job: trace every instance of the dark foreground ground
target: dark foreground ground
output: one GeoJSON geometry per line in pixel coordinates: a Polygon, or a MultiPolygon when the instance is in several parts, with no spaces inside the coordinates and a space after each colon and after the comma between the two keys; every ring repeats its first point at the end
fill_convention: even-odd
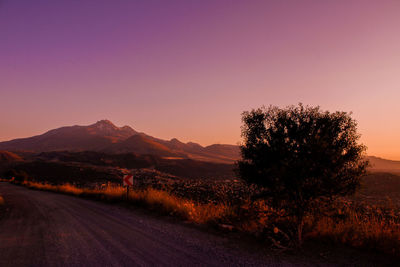
{"type": "Polygon", "coordinates": [[[31,190],[6,183],[0,183],[0,193],[7,202],[0,220],[0,266],[193,266],[273,266],[346,265],[350,266],[359,265],[367,266],[390,265],[394,263],[381,256],[376,256],[351,250],[323,252],[323,248],[312,249],[302,255],[271,254],[266,251],[235,242],[230,237],[214,235],[164,217],[160,218],[147,214],[141,210],[134,210],[60,194],[31,190]]]}

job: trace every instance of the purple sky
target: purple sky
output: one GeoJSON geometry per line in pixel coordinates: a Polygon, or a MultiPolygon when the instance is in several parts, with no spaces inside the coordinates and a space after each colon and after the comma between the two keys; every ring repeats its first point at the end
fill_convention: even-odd
{"type": "Polygon", "coordinates": [[[119,126],[127,124],[137,130],[165,139],[176,137],[183,141],[194,141],[206,145],[213,143],[236,143],[240,141],[241,112],[264,105],[284,106],[300,102],[311,105],[320,105],[323,109],[353,111],[353,117],[358,120],[363,142],[369,147],[369,154],[400,160],[400,0],[276,1],[199,1],[67,0],[0,0],[0,141],[40,134],[50,129],[66,125],[87,125],[102,119],[109,119],[119,126]]]}

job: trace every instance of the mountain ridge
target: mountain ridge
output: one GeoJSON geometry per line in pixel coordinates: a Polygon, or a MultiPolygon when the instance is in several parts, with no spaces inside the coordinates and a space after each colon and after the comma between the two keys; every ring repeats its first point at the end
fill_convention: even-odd
{"type": "Polygon", "coordinates": [[[95,151],[113,153],[121,153],[132,152],[140,154],[152,154],[165,157],[174,157],[217,162],[232,163],[239,158],[239,148],[233,145],[217,144],[203,147],[199,144],[192,142],[184,143],[175,138],[168,140],[160,139],[135,130],[129,126],[118,127],[108,120],[100,120],[93,124],[85,126],[76,125],[70,126],[65,126],[50,130],[40,135],[25,138],[21,138],[0,142],[0,150],[17,151],[45,152],[56,151],[95,151]]]}
{"type": "MultiPolygon", "coordinates": [[[[93,151],[111,153],[127,153],[131,152],[139,154],[152,154],[163,157],[168,157],[206,161],[225,163],[233,163],[240,158],[240,151],[239,146],[226,144],[214,144],[206,146],[202,146],[198,143],[190,142],[185,143],[175,138],[168,140],[157,138],[135,130],[131,127],[127,125],[118,127],[108,120],[104,119],[92,124],[85,126],[76,125],[70,126],[65,126],[49,130],[43,134],[25,138],[21,138],[0,142],[0,150],[5,150],[13,152],[23,151],[40,152],[63,151],[93,151]]],[[[370,170],[375,171],[393,171],[400,172],[400,161],[389,160],[373,156],[366,157],[371,163],[370,170]]]]}

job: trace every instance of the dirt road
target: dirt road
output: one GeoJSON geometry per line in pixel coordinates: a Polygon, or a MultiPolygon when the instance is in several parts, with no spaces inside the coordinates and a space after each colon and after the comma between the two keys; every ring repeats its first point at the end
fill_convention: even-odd
{"type": "Polygon", "coordinates": [[[323,244],[317,244],[295,255],[276,254],[245,246],[241,242],[233,241],[232,237],[226,237],[205,232],[170,218],[153,216],[155,214],[147,214],[142,210],[131,209],[56,193],[32,190],[22,187],[0,182],[0,193],[6,201],[6,210],[0,206],[0,266],[151,266],[393,266],[394,260],[385,255],[378,255],[367,251],[363,252],[345,247],[341,248],[331,247],[324,248],[323,244]]]}
{"type": "Polygon", "coordinates": [[[161,265],[174,266],[194,266],[270,265],[276,263],[269,260],[258,252],[252,253],[243,251],[224,238],[203,232],[188,226],[165,219],[147,215],[142,211],[129,210],[125,208],[65,195],[48,192],[31,190],[6,183],[0,183],[0,193],[6,200],[8,210],[0,221],[0,266],[157,266],[161,265]]]}

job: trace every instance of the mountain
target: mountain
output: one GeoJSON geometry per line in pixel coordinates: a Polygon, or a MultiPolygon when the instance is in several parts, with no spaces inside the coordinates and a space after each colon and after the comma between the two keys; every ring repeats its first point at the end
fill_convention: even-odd
{"type": "Polygon", "coordinates": [[[134,152],[140,154],[152,154],[162,156],[177,156],[179,155],[163,144],[156,141],[150,138],[143,134],[135,134],[125,140],[108,147],[107,150],[110,152],[119,153],[134,152]]]}
{"type": "MultiPolygon", "coordinates": [[[[26,138],[16,139],[10,141],[0,142],[0,150],[5,150],[13,152],[40,152],[63,151],[79,152],[80,151],[93,151],[117,154],[124,153],[148,154],[175,159],[189,159],[225,163],[232,163],[240,158],[240,149],[237,145],[215,144],[205,147],[193,142],[184,143],[175,138],[168,140],[161,139],[142,133],[136,131],[128,126],[118,127],[108,120],[101,120],[91,125],[85,126],[68,126],[51,130],[41,135],[26,138]]],[[[388,160],[372,156],[367,157],[371,164],[370,170],[374,172],[393,172],[400,173],[400,161],[388,160]]],[[[3,160],[7,160],[16,159],[17,155],[5,152],[0,155],[3,160]]]]}
{"type": "Polygon", "coordinates": [[[132,128],[126,126],[119,128],[107,120],[101,120],[94,124],[87,126],[73,126],[63,127],[49,131],[41,135],[27,138],[17,139],[0,143],[0,149],[15,151],[21,150],[38,152],[68,150],[74,151],[93,150],[97,151],[105,148],[111,145],[111,144],[119,142],[128,138],[136,133],[132,128]]]}
{"type": "Polygon", "coordinates": [[[58,151],[94,151],[112,153],[126,153],[133,152],[139,154],[151,154],[164,157],[175,158],[182,158],[225,163],[232,163],[239,158],[239,146],[218,144],[204,147],[198,144],[190,142],[184,143],[175,138],[170,140],[165,140],[153,137],[144,133],[140,133],[128,126],[118,127],[108,120],[102,120],[88,126],[69,126],[51,130],[41,135],[26,138],[16,139],[10,141],[0,142],[0,150],[5,150],[17,152],[20,151],[43,152],[58,151]]]}

